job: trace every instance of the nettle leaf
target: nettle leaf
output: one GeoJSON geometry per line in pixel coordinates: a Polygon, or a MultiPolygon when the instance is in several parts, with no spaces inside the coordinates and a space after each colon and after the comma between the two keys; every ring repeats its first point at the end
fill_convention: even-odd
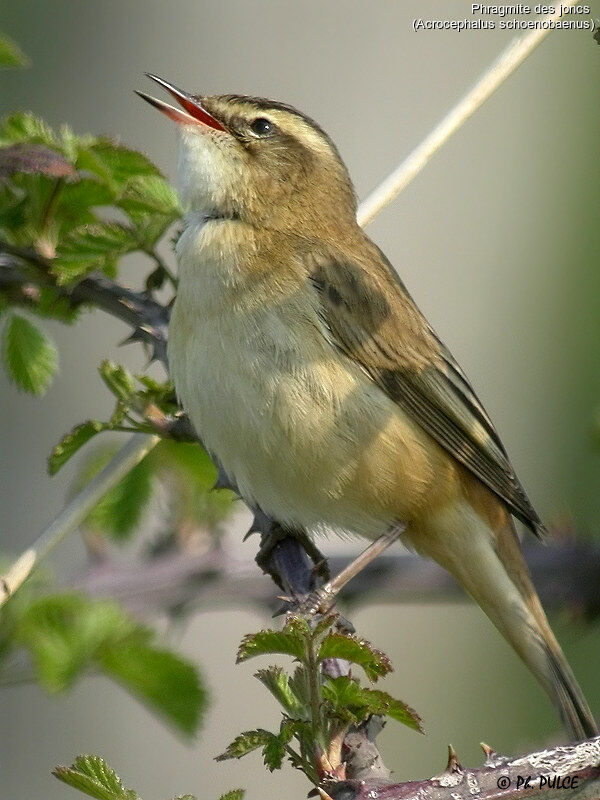
{"type": "Polygon", "coordinates": [[[130,402],[136,390],[133,375],[125,368],[105,358],[99,368],[100,375],[111,392],[119,399],[126,403],[130,402]]]}
{"type": "Polygon", "coordinates": [[[89,420],[76,426],[68,433],[63,438],[53,449],[48,459],[48,471],[50,475],[56,474],[65,463],[85,444],[98,433],[106,429],[108,425],[97,420],[89,420]]]}
{"type": "Polygon", "coordinates": [[[286,748],[293,735],[294,731],[293,726],[289,723],[283,722],[279,735],[272,735],[268,742],[263,746],[263,758],[265,765],[272,772],[277,769],[281,768],[284,759],[287,751],[286,748]]]}
{"type": "Polygon", "coordinates": [[[207,705],[207,695],[196,667],[182,657],[153,643],[154,632],[136,622],[114,602],[93,600],[71,593],[43,597],[32,603],[15,623],[15,639],[30,651],[40,683],[52,694],[70,688],[86,669],[95,666],[125,687],[152,710],[160,714],[185,735],[192,735],[197,729],[207,705]]]}
{"type": "Polygon", "coordinates": [[[310,711],[308,706],[295,693],[289,677],[280,667],[273,666],[266,669],[260,670],[254,675],[273,695],[283,708],[287,716],[293,719],[300,720],[310,720],[310,711]]]}
{"type": "Polygon", "coordinates": [[[148,175],[160,176],[160,170],[143,154],[107,139],[98,139],[88,146],[83,146],[79,148],[76,165],[79,170],[87,170],[99,176],[110,186],[119,191],[131,179],[139,176],[148,175]]]}
{"type": "Polygon", "coordinates": [[[304,642],[296,633],[288,631],[263,630],[253,634],[249,634],[244,637],[238,650],[236,663],[240,663],[256,656],[268,654],[288,654],[302,661],[304,654],[304,642]]]}
{"type": "Polygon", "coordinates": [[[420,716],[410,707],[406,704],[394,698],[387,693],[382,691],[362,688],[363,693],[367,695],[372,709],[371,713],[387,716],[421,733],[424,733],[420,716]]]}
{"type": "Polygon", "coordinates": [[[245,790],[241,789],[236,789],[228,792],[220,797],[219,800],[243,800],[245,794],[245,790]]]}
{"type": "Polygon", "coordinates": [[[0,144],[7,144],[21,142],[39,143],[52,147],[58,147],[58,142],[56,136],[50,127],[42,120],[34,115],[30,112],[16,112],[3,120],[0,130],[0,144]]]}
{"type": "Polygon", "coordinates": [[[14,41],[4,34],[0,34],[0,67],[21,68],[28,67],[31,62],[14,41]]]}
{"type": "MultiPolygon", "coordinates": [[[[59,240],[63,241],[78,228],[82,230],[82,226],[92,226],[100,222],[94,209],[112,205],[115,195],[107,186],[95,178],[90,177],[64,183],[58,196],[54,214],[54,223],[59,233],[59,240]]],[[[73,244],[68,241],[66,245],[67,249],[73,244]]]]}
{"type": "Polygon", "coordinates": [[[372,647],[370,643],[355,636],[336,632],[330,632],[319,647],[318,657],[319,661],[328,658],[337,658],[349,661],[362,667],[370,681],[374,681],[392,671],[392,665],[386,654],[372,647]]]}
{"type": "Polygon", "coordinates": [[[197,670],[193,664],[167,650],[155,647],[148,643],[137,643],[134,636],[133,643],[129,641],[109,643],[99,655],[100,662],[107,673],[159,713],[185,735],[193,735],[197,730],[207,706],[207,694],[197,670]]]}
{"type": "Polygon", "coordinates": [[[175,219],[181,216],[182,212],[177,192],[158,174],[150,174],[146,175],[137,175],[129,180],[125,185],[121,194],[115,203],[134,219],[139,219],[139,214],[155,213],[175,219]]]}
{"type": "Polygon", "coordinates": [[[125,789],[119,777],[106,763],[101,757],[93,755],[82,755],[77,757],[71,767],[58,766],[51,772],[55,777],[70,786],[98,800],[141,800],[135,791],[125,789]]]}
{"type": "Polygon", "coordinates": [[[381,691],[360,687],[356,681],[345,675],[334,679],[327,678],[322,687],[323,700],[330,705],[330,712],[348,722],[359,723],[371,715],[376,714],[389,717],[419,732],[423,732],[420,718],[413,709],[402,702],[381,691]]]}
{"type": "Polygon", "coordinates": [[[59,692],[69,687],[94,658],[108,639],[119,639],[129,635],[137,627],[116,604],[109,602],[93,602],[77,595],[69,593],[42,598],[32,603],[20,620],[16,632],[17,639],[30,651],[40,683],[51,693],[59,692]]]}
{"type": "Polygon", "coordinates": [[[3,359],[8,375],[18,388],[31,394],[39,396],[45,393],[58,369],[58,354],[55,346],[38,327],[25,318],[17,314],[13,314],[6,323],[2,333],[2,351],[3,359]]]}
{"type": "Polygon", "coordinates": [[[297,615],[295,616],[290,616],[285,624],[283,631],[295,637],[299,641],[303,643],[312,635],[311,630],[307,621],[304,617],[297,615]]]}
{"type": "Polygon", "coordinates": [[[237,736],[228,746],[224,752],[215,758],[216,761],[222,761],[232,759],[238,759],[259,748],[264,746],[270,742],[276,735],[264,729],[258,729],[244,732],[237,736]]]}
{"type": "Polygon", "coordinates": [[[117,223],[98,222],[73,229],[59,242],[56,257],[53,261],[52,268],[60,283],[64,284],[76,279],[93,269],[101,269],[106,272],[112,270],[117,259],[139,247],[139,243],[134,231],[128,227],[117,223]]]}

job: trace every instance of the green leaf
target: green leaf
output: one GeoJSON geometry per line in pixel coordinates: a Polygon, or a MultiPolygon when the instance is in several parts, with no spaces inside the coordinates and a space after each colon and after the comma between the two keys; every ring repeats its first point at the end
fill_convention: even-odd
{"type": "Polygon", "coordinates": [[[5,325],[2,335],[2,351],[4,363],[10,378],[19,388],[33,395],[42,395],[48,388],[58,368],[58,354],[54,345],[36,326],[20,315],[13,314],[5,325]]]}
{"type": "Polygon", "coordinates": [[[135,791],[124,789],[120,778],[106,763],[102,758],[94,755],[79,755],[71,767],[57,766],[52,773],[55,777],[72,787],[98,800],[141,800],[135,791]]]}
{"type": "Polygon", "coordinates": [[[85,444],[98,433],[106,429],[106,424],[96,420],[89,420],[76,426],[68,433],[63,438],[53,449],[48,459],[48,471],[50,475],[56,474],[65,463],[85,444]]]}
{"type": "Polygon", "coordinates": [[[361,690],[368,696],[372,709],[371,713],[376,714],[385,715],[419,732],[424,733],[419,715],[411,708],[406,704],[394,698],[385,692],[365,688],[361,690]]]}
{"type": "Polygon", "coordinates": [[[31,142],[43,144],[52,147],[57,147],[57,140],[55,135],[51,128],[42,120],[31,113],[19,111],[4,119],[0,128],[0,144],[8,144],[18,142],[31,142]]]}
{"type": "Polygon", "coordinates": [[[224,752],[215,758],[216,761],[222,761],[232,759],[238,759],[259,748],[268,744],[276,735],[264,729],[258,729],[244,732],[237,736],[228,746],[224,752]]]}
{"type": "Polygon", "coordinates": [[[330,632],[321,644],[318,654],[318,660],[321,661],[327,658],[337,658],[349,661],[362,667],[370,681],[374,681],[392,671],[392,665],[387,655],[371,646],[370,643],[355,636],[336,632],[330,632]]]}
{"type": "Polygon", "coordinates": [[[279,667],[273,666],[266,669],[260,670],[254,675],[273,695],[283,708],[287,716],[293,719],[302,720],[310,720],[310,711],[307,705],[295,694],[288,675],[279,667]]]}
{"type": "Polygon", "coordinates": [[[286,747],[293,735],[293,727],[289,723],[283,722],[279,736],[273,735],[263,747],[263,757],[265,765],[272,772],[277,769],[280,769],[286,754],[286,747]]]}
{"type": "Polygon", "coordinates": [[[422,733],[421,720],[415,711],[401,701],[395,699],[385,692],[360,687],[356,681],[345,675],[334,679],[327,678],[322,687],[322,694],[324,702],[330,706],[330,713],[347,722],[359,723],[372,714],[388,716],[422,733]]]}
{"type": "Polygon", "coordinates": [[[219,800],[243,800],[245,794],[245,790],[241,789],[236,789],[228,792],[220,797],[219,800]]]}
{"type": "Polygon", "coordinates": [[[172,440],[164,439],[159,442],[153,452],[157,465],[180,474],[181,478],[193,486],[194,492],[205,492],[213,488],[217,475],[217,469],[207,453],[201,445],[189,442],[177,442],[172,440]]]}
{"type": "Polygon", "coordinates": [[[182,212],[177,193],[159,174],[151,174],[147,175],[136,175],[127,181],[120,196],[115,203],[135,220],[139,218],[139,214],[158,214],[175,219],[181,216],[182,212]]]}
{"type": "Polygon", "coordinates": [[[301,661],[304,657],[304,642],[297,634],[287,631],[264,630],[257,633],[245,636],[240,645],[237,655],[236,663],[240,663],[250,658],[266,654],[285,654],[290,655],[301,661]]]}
{"type": "Polygon", "coordinates": [[[30,61],[27,56],[23,53],[15,42],[4,34],[0,34],[0,67],[23,68],[30,66],[30,61]]]}
{"type": "Polygon", "coordinates": [[[109,602],[92,602],[75,594],[69,593],[42,598],[32,603],[20,621],[16,633],[18,640],[30,651],[40,683],[51,693],[59,692],[69,687],[94,658],[107,640],[120,639],[131,634],[136,628],[135,623],[126,616],[116,604],[109,602]]]}
{"type": "Polygon", "coordinates": [[[197,670],[194,665],[169,651],[137,642],[134,637],[132,642],[127,641],[110,644],[100,652],[99,660],[106,672],[159,713],[185,735],[193,735],[197,730],[207,705],[207,694],[197,670]]]}
{"type": "Polygon", "coordinates": [[[116,223],[99,222],[89,225],[84,225],[70,231],[58,244],[56,257],[53,261],[52,268],[62,285],[76,279],[95,268],[110,272],[118,258],[138,248],[139,244],[134,231],[129,227],[116,223]]]}
{"type": "Polygon", "coordinates": [[[15,623],[15,639],[29,650],[40,682],[49,692],[56,693],[69,688],[86,669],[96,666],[125,687],[152,710],[159,713],[185,735],[192,735],[197,729],[207,705],[207,695],[198,672],[192,664],[174,653],[153,644],[153,631],[133,621],[114,601],[93,601],[72,592],[43,598],[33,602],[15,623]]]}
{"type": "Polygon", "coordinates": [[[131,373],[122,366],[114,363],[106,358],[101,364],[99,368],[100,375],[111,392],[125,403],[129,403],[135,393],[135,382],[131,373]]]}
{"type": "Polygon", "coordinates": [[[79,148],[76,165],[79,170],[87,170],[97,175],[115,190],[122,189],[126,182],[141,175],[160,175],[158,168],[145,156],[139,152],[118,144],[107,139],[99,139],[90,145],[79,148]]]}
{"type": "MultiPolygon", "coordinates": [[[[144,458],[108,493],[103,497],[86,518],[84,525],[93,530],[107,534],[119,540],[124,540],[131,534],[142,517],[152,492],[152,465],[148,459],[144,458]]],[[[80,488],[91,480],[108,462],[115,451],[111,449],[104,451],[84,468],[78,487],[80,488]]]]}

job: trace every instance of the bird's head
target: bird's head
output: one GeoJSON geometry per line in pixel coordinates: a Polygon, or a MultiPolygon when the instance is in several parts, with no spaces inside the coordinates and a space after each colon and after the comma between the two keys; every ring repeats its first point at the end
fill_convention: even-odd
{"type": "Polygon", "coordinates": [[[178,185],[184,207],[208,216],[238,218],[250,224],[323,235],[330,225],[338,229],[345,223],[355,224],[356,202],[353,187],[346,168],[333,142],[315,122],[290,106],[266,99],[236,95],[192,95],[153,75],[148,75],[176,98],[181,110],[138,91],[140,96],[177,123],[180,131],[180,146],[178,170],[178,185]]]}

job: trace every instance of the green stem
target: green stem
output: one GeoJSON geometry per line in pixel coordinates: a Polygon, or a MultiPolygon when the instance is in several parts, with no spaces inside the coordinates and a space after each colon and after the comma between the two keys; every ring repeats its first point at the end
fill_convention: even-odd
{"type": "Polygon", "coordinates": [[[58,177],[55,182],[45,207],[42,213],[41,222],[41,234],[40,238],[43,238],[46,234],[50,225],[54,211],[64,184],[64,178],[58,177]]]}

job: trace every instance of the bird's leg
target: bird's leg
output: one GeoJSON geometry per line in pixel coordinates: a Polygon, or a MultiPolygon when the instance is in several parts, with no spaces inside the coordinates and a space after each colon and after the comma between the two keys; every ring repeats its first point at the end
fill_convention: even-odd
{"type": "Polygon", "coordinates": [[[330,575],[326,559],[303,529],[293,529],[285,528],[264,515],[262,511],[256,510],[254,524],[250,532],[260,531],[261,537],[260,548],[255,558],[258,565],[287,593],[296,591],[304,584],[304,592],[309,592],[319,583],[329,581],[330,575]],[[312,561],[312,567],[307,557],[312,561]]]}
{"type": "Polygon", "coordinates": [[[399,538],[405,529],[404,525],[396,523],[374,541],[352,562],[346,567],[334,578],[312,592],[301,603],[299,610],[303,615],[312,616],[319,614],[326,614],[334,604],[337,596],[348,582],[399,538]]]}

